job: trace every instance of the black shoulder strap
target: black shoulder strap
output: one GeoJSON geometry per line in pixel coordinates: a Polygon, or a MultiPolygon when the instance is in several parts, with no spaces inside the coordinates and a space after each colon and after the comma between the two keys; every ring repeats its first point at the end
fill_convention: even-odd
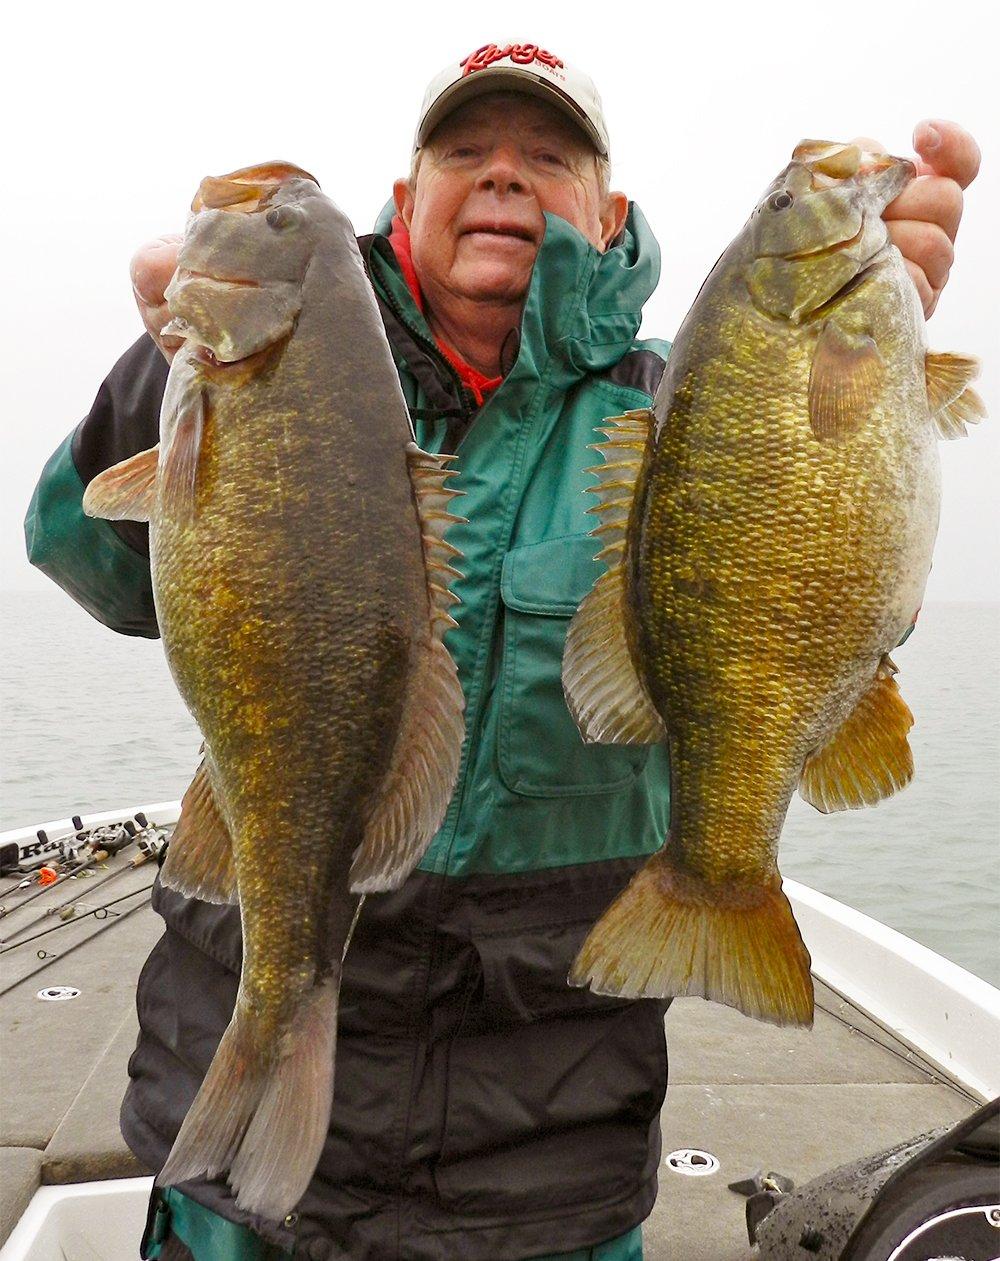
{"type": "MultiPolygon", "coordinates": [[[[400,353],[418,382],[430,405],[429,409],[411,409],[413,415],[431,414],[436,417],[464,417],[467,411],[457,393],[454,380],[442,370],[441,364],[416,338],[393,306],[384,299],[373,283],[373,290],[389,341],[400,353]]],[[[376,233],[356,238],[366,271],[371,281],[370,256],[378,237],[376,233]]]]}
{"type": "Polygon", "coordinates": [[[665,366],[665,359],[655,352],[647,349],[641,349],[628,352],[614,365],[601,376],[615,384],[642,391],[650,396],[654,396],[665,366]]]}

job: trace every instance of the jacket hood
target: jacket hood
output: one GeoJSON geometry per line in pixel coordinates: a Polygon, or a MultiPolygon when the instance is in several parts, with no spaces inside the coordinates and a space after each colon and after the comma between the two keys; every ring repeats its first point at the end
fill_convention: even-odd
{"type": "MultiPolygon", "coordinates": [[[[660,248],[639,206],[631,201],[624,229],[614,245],[602,254],[569,222],[555,214],[545,213],[546,228],[536,261],[522,319],[520,352],[512,373],[524,369],[537,375],[547,361],[562,385],[583,374],[608,369],[629,350],[639,329],[642,308],[656,286],[660,272],[660,248]]],[[[375,231],[388,236],[395,208],[391,200],[379,215],[375,231]]],[[[412,313],[420,318],[411,299],[412,313]]]]}

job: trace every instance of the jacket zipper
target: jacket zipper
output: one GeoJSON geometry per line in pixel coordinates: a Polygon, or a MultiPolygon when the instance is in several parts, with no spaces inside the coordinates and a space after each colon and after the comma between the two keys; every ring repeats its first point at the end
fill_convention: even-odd
{"type": "Polygon", "coordinates": [[[422,332],[411,323],[390,290],[386,287],[381,294],[382,299],[417,342],[420,347],[442,367],[452,382],[462,410],[462,419],[467,421],[474,415],[477,409],[472,394],[462,382],[457,372],[440,351],[435,343],[424,336],[422,332]]]}

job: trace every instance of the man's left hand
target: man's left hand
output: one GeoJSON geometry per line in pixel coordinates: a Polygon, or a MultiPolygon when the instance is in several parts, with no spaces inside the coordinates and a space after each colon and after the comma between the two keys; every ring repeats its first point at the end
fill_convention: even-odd
{"type": "MultiPolygon", "coordinates": [[[[954,244],[963,209],[963,191],[977,175],[981,158],[979,146],[970,134],[957,124],[945,120],[931,119],[918,123],[913,136],[916,159],[917,177],[883,213],[891,239],[901,252],[916,286],[927,319],[931,316],[947,280],[954,257],[954,244]]],[[[866,148],[884,152],[883,146],[865,138],[854,141],[866,148]]]]}

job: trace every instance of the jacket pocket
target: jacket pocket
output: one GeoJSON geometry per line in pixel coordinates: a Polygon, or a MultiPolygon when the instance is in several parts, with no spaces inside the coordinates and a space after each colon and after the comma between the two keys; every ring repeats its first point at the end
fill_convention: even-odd
{"type": "Polygon", "coordinates": [[[593,558],[601,545],[587,535],[570,535],[514,548],[505,555],[500,592],[505,606],[498,743],[498,763],[501,780],[514,793],[531,797],[578,796],[611,792],[628,786],[642,771],[649,754],[649,746],[585,745],[567,708],[562,689],[562,656],[570,619],[604,566],[593,558]]]}
{"type": "Polygon", "coordinates": [[[449,1046],[444,1127],[434,1178],[441,1203],[473,1218],[518,1214],[563,1214],[576,1205],[592,1206],[635,1194],[655,1162],[656,1119],[666,1091],[666,1059],[663,1016],[666,1003],[603,998],[566,984],[567,969],[592,921],[588,920],[475,938],[483,970],[481,997],[470,1005],[462,1029],[449,1046]]]}

